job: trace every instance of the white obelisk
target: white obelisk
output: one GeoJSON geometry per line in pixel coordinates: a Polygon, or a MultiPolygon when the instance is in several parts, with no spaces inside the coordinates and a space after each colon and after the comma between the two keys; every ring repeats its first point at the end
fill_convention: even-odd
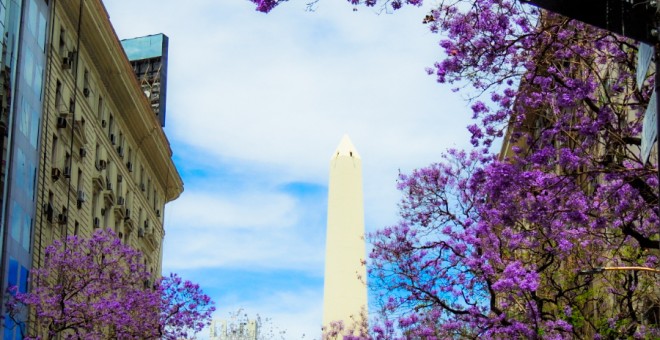
{"type": "Polygon", "coordinates": [[[366,311],[367,305],[366,266],[362,264],[366,254],[364,235],[364,217],[361,158],[347,135],[344,135],[337,149],[331,158],[330,167],[328,202],[324,290],[323,327],[328,327],[333,321],[343,321],[345,326],[351,326],[356,321],[360,320],[360,313],[363,307],[366,311]]]}

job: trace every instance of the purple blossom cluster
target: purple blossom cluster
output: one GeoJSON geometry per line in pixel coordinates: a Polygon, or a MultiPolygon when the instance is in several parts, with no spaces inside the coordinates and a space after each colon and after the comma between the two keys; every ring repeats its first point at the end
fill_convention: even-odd
{"type": "Polygon", "coordinates": [[[256,5],[257,5],[256,10],[260,12],[267,13],[269,12],[279,4],[288,0],[248,0],[250,1],[256,5]]]}
{"type": "Polygon", "coordinates": [[[34,311],[34,326],[28,330],[22,329],[25,339],[53,339],[63,337],[70,339],[173,339],[186,338],[189,332],[198,332],[210,322],[211,314],[215,309],[211,300],[198,286],[173,274],[150,283],[151,276],[146,270],[140,253],[121,242],[112,231],[97,230],[89,239],[71,235],[63,241],[55,240],[45,251],[45,261],[43,265],[31,271],[30,283],[33,288],[27,293],[17,292],[16,287],[10,289],[12,299],[6,304],[16,326],[22,327],[26,307],[34,311]]]}

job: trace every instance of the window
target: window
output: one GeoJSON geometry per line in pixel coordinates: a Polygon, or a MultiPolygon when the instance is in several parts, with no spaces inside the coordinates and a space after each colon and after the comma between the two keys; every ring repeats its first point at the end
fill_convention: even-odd
{"type": "Polygon", "coordinates": [[[114,192],[116,186],[115,185],[116,178],[115,173],[115,165],[113,161],[108,159],[107,163],[106,178],[106,189],[114,192]]]}
{"type": "Polygon", "coordinates": [[[110,217],[111,213],[109,211],[108,213],[108,208],[104,203],[103,206],[102,210],[103,222],[103,226],[104,228],[108,228],[110,224],[110,217]]]}
{"type": "Polygon", "coordinates": [[[64,57],[66,53],[68,53],[66,45],[66,30],[62,27],[60,27],[59,44],[59,53],[61,57],[64,57]]]}
{"type": "Polygon", "coordinates": [[[118,144],[117,150],[120,157],[123,157],[124,155],[124,136],[122,132],[120,130],[119,132],[119,136],[117,144],[118,144]]]}
{"type": "Polygon", "coordinates": [[[64,177],[69,178],[70,178],[71,174],[71,167],[72,165],[71,160],[71,156],[68,152],[65,154],[64,171],[64,177]]]}
{"type": "Polygon", "coordinates": [[[51,166],[56,169],[57,165],[56,167],[58,160],[58,137],[54,134],[52,138],[51,153],[51,166]]]}
{"type": "Polygon", "coordinates": [[[95,149],[95,163],[97,167],[97,170],[101,170],[100,167],[99,163],[100,157],[100,145],[98,144],[96,144],[95,149]]]}
{"type": "Polygon", "coordinates": [[[63,108],[64,103],[63,100],[62,87],[62,83],[58,80],[57,79],[56,83],[55,102],[56,110],[61,113],[63,108]]]}
{"type": "Polygon", "coordinates": [[[54,214],[55,216],[54,207],[55,207],[54,202],[54,193],[51,191],[49,191],[48,196],[48,202],[45,208],[44,214],[45,214],[47,221],[52,223],[54,220],[54,214]]]}
{"type": "Polygon", "coordinates": [[[108,131],[109,137],[112,138],[111,136],[113,136],[114,132],[114,119],[112,114],[109,115],[108,131]]]}
{"type": "Polygon", "coordinates": [[[91,92],[89,78],[89,72],[85,67],[83,75],[83,95],[86,97],[90,97],[91,92]]]}
{"type": "MultiPolygon", "coordinates": [[[[92,198],[92,222],[98,218],[99,214],[98,207],[99,209],[99,203],[98,205],[99,197],[99,192],[94,191],[92,198]]],[[[96,225],[93,226],[96,227],[96,225]]]]}
{"type": "Polygon", "coordinates": [[[78,170],[77,177],[77,185],[76,187],[78,192],[81,192],[83,188],[82,186],[82,182],[83,174],[82,169],[79,168],[78,170]]]}
{"type": "Polygon", "coordinates": [[[100,96],[99,95],[97,110],[97,114],[98,120],[102,122],[104,118],[104,111],[103,98],[100,96]]]}

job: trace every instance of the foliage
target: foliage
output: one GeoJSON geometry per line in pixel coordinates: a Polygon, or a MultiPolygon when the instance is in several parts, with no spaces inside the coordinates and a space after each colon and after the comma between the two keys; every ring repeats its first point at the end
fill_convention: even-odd
{"type": "MultiPolygon", "coordinates": [[[[210,323],[210,318],[215,309],[213,301],[202,290],[199,285],[186,280],[185,281],[175,273],[171,273],[170,275],[162,278],[158,281],[154,289],[160,298],[160,303],[158,323],[158,332],[157,337],[162,338],[172,339],[187,338],[189,330],[193,333],[199,332],[210,323]]],[[[145,323],[151,320],[145,319],[145,323]]]]}
{"type": "Polygon", "coordinates": [[[432,31],[445,35],[439,44],[447,56],[428,71],[441,83],[470,84],[478,94],[471,106],[475,123],[468,127],[475,152],[449,151],[441,162],[400,177],[399,188],[403,193],[400,223],[370,235],[375,248],[371,254],[373,283],[385,294],[384,311],[399,316],[398,325],[406,337],[529,338],[655,337],[660,333],[657,325],[648,324],[648,311],[658,307],[656,278],[636,271],[584,276],[582,272],[596,267],[619,266],[657,266],[658,232],[658,188],[657,169],[645,163],[639,152],[641,123],[650,92],[650,80],[639,91],[635,83],[636,44],[628,39],[514,1],[476,0],[444,2],[427,18],[432,31]],[[506,135],[500,159],[487,153],[494,140],[506,135]]]}
{"type": "MultiPolygon", "coordinates": [[[[361,340],[370,338],[371,330],[369,327],[369,320],[367,311],[365,307],[363,307],[358,317],[351,315],[351,320],[340,320],[331,322],[327,327],[323,327],[322,338],[324,340],[331,340],[340,338],[344,340],[361,340]]],[[[391,326],[387,333],[383,332],[382,328],[378,328],[376,331],[387,338],[391,338],[394,334],[394,330],[391,326]]],[[[391,322],[389,325],[392,326],[391,322]]]]}
{"type": "MultiPolygon", "coordinates": [[[[637,271],[614,271],[582,276],[583,271],[601,267],[626,266],[658,267],[659,202],[657,169],[640,156],[642,122],[654,80],[650,75],[638,89],[635,77],[637,42],[527,5],[518,0],[441,0],[424,20],[432,31],[441,35],[440,47],[446,56],[427,71],[441,83],[457,86],[455,90],[470,93],[473,124],[469,125],[474,152],[449,151],[440,162],[399,177],[399,188],[403,194],[400,223],[369,235],[374,247],[371,257],[371,284],[382,294],[383,310],[388,320],[395,320],[401,338],[659,338],[657,274],[637,271]],[[494,142],[504,138],[501,156],[489,154],[494,142]]],[[[383,338],[377,330],[391,329],[393,323],[373,327],[370,337],[383,338]]]]}
{"type": "MultiPolygon", "coordinates": [[[[347,0],[351,5],[356,6],[363,5],[367,7],[374,7],[378,5],[382,6],[384,8],[390,8],[394,10],[398,10],[404,5],[408,5],[421,6],[423,0],[347,0]]],[[[256,10],[260,12],[267,13],[274,9],[278,5],[289,0],[248,0],[257,5],[256,10]]],[[[306,6],[311,9],[313,5],[321,0],[311,0],[306,6]]]]}
{"type": "Polygon", "coordinates": [[[146,270],[139,252],[126,245],[111,231],[98,230],[88,239],[70,235],[64,242],[56,240],[46,248],[44,265],[31,271],[31,291],[27,293],[17,292],[15,288],[11,289],[12,298],[8,304],[8,310],[15,319],[24,316],[26,307],[32,310],[34,317],[26,339],[52,339],[64,335],[73,339],[105,339],[109,336],[125,339],[174,339],[187,336],[188,331],[198,332],[207,324],[214,309],[212,300],[201,291],[199,286],[183,280],[174,274],[158,280],[152,287],[149,283],[150,276],[146,270]]]}

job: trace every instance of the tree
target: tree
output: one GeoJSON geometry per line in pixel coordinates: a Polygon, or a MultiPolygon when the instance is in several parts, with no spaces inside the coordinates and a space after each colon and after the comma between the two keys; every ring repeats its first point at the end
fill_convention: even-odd
{"type": "MultiPolygon", "coordinates": [[[[170,275],[161,279],[157,284],[155,290],[160,297],[160,303],[159,316],[157,325],[158,329],[157,338],[176,339],[188,337],[188,331],[195,333],[200,331],[206,326],[210,324],[210,318],[215,309],[213,301],[201,290],[200,286],[189,281],[185,281],[176,274],[172,273],[170,275]]],[[[151,321],[147,318],[143,318],[146,323],[151,321]]]]}
{"type": "Polygon", "coordinates": [[[652,90],[647,80],[639,91],[634,77],[638,44],[623,37],[513,1],[478,0],[441,3],[426,19],[433,31],[446,35],[439,44],[447,56],[428,71],[441,83],[468,84],[475,90],[471,109],[476,123],[469,126],[474,152],[450,151],[441,162],[400,177],[399,186],[403,193],[400,224],[373,233],[372,280],[383,293],[385,311],[399,316],[398,325],[408,336],[488,338],[614,338],[659,336],[657,313],[659,302],[655,276],[634,271],[582,276],[583,271],[606,266],[658,266],[658,170],[639,156],[641,122],[652,90]],[[487,153],[494,141],[505,136],[501,157],[487,153]]]}
{"type": "Polygon", "coordinates": [[[449,151],[440,162],[399,177],[399,188],[403,194],[400,223],[369,235],[374,248],[370,256],[370,282],[380,294],[386,322],[375,326],[370,337],[380,338],[395,323],[401,338],[652,338],[660,336],[659,322],[660,306],[656,275],[633,270],[582,275],[584,271],[607,266],[658,267],[659,218],[658,168],[640,156],[642,122],[652,89],[653,74],[637,85],[635,77],[637,42],[527,5],[517,0],[456,0],[440,2],[424,20],[433,32],[441,34],[440,46],[446,57],[427,70],[439,81],[470,95],[473,123],[469,127],[474,151],[449,151]],[[504,139],[501,156],[490,153],[493,144],[504,139]]]}
{"type": "Polygon", "coordinates": [[[183,280],[175,274],[157,280],[153,286],[149,283],[150,276],[145,269],[140,253],[120,241],[111,230],[98,230],[88,239],[77,236],[68,236],[65,241],[56,240],[46,248],[44,267],[32,269],[30,278],[31,290],[27,293],[20,293],[14,288],[9,291],[13,297],[8,304],[8,309],[16,324],[21,327],[27,339],[52,339],[64,335],[76,339],[104,339],[110,336],[123,339],[174,339],[187,336],[188,331],[197,332],[209,323],[210,314],[214,311],[213,303],[196,284],[183,280]],[[21,322],[27,314],[25,309],[31,310],[33,316],[29,330],[24,329],[25,323],[21,322]]]}

